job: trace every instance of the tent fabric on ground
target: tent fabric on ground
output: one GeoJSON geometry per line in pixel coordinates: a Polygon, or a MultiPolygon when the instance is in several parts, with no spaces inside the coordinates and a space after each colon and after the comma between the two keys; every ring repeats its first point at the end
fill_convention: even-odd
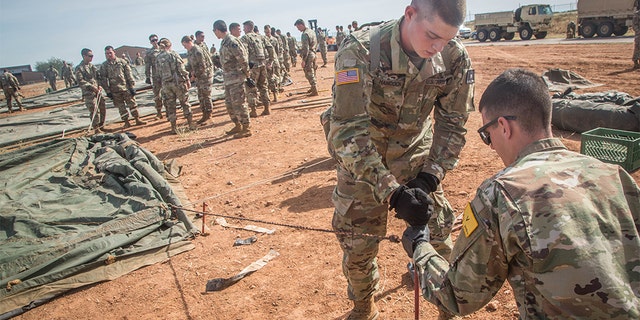
{"type": "Polygon", "coordinates": [[[640,131],[640,97],[634,98],[626,93],[614,91],[609,91],[605,92],[582,94],[571,93],[554,95],[552,101],[553,105],[552,110],[552,122],[553,126],[559,129],[581,133],[599,127],[630,131],[640,131]]]}
{"type": "Polygon", "coordinates": [[[9,318],[44,303],[68,290],[116,278],[141,267],[163,261],[174,255],[194,248],[191,240],[198,231],[182,210],[171,210],[170,205],[181,206],[186,200],[177,180],[166,171],[163,163],[125,134],[104,134],[81,138],[55,140],[0,155],[0,178],[2,185],[0,192],[0,319],[9,318]]]}
{"type": "Polygon", "coordinates": [[[570,89],[581,89],[602,86],[602,84],[593,83],[585,78],[576,73],[572,71],[560,69],[549,69],[542,74],[542,78],[543,78],[548,87],[550,92],[564,92],[570,89]]]}

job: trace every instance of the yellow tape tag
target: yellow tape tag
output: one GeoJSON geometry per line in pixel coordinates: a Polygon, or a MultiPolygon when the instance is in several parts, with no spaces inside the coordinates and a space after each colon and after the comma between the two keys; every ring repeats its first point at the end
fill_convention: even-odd
{"type": "Polygon", "coordinates": [[[477,229],[478,225],[478,223],[474,214],[470,203],[468,203],[464,211],[462,223],[463,230],[467,238],[477,229]]]}

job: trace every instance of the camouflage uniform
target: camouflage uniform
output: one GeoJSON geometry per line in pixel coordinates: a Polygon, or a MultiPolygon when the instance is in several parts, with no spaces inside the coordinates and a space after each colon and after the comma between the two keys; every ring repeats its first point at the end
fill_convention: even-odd
{"type": "Polygon", "coordinates": [[[151,83],[153,90],[153,99],[154,99],[157,116],[157,118],[162,118],[162,109],[163,105],[161,93],[162,85],[161,78],[156,68],[156,63],[157,57],[162,51],[161,49],[152,47],[147,50],[144,58],[145,70],[145,75],[147,80],[151,83]]]}
{"type": "Polygon", "coordinates": [[[318,48],[320,52],[322,57],[323,63],[322,67],[325,67],[327,63],[327,50],[326,35],[324,31],[324,30],[319,29],[318,33],[317,31],[317,36],[318,48]]]}
{"type": "Polygon", "coordinates": [[[212,95],[213,77],[213,66],[209,51],[204,49],[206,46],[195,45],[187,52],[188,56],[188,70],[196,79],[198,97],[203,114],[211,114],[213,105],[211,99],[212,95]]]}
{"type": "Polygon", "coordinates": [[[209,48],[206,43],[206,42],[203,41],[199,43],[196,41],[193,43],[199,46],[203,49],[203,53],[204,53],[211,63],[212,67],[213,65],[213,56],[209,48]]]}
{"type": "MultiPolygon", "coordinates": [[[[385,235],[388,210],[386,200],[399,185],[416,177],[419,172],[427,172],[443,180],[447,171],[452,170],[465,143],[465,125],[469,112],[473,110],[473,73],[468,55],[462,44],[455,40],[450,41],[442,52],[429,59],[421,59],[422,68],[415,67],[400,45],[400,27],[401,20],[386,22],[380,28],[380,65],[370,70],[370,50],[376,50],[370,42],[368,29],[354,33],[345,41],[336,55],[336,79],[334,83],[333,104],[321,117],[327,138],[330,153],[337,161],[337,185],[331,198],[335,207],[332,226],[337,231],[385,235]],[[436,127],[432,126],[431,111],[435,116],[436,127]]],[[[372,297],[378,285],[379,277],[376,260],[378,241],[371,238],[354,238],[339,234],[338,239],[343,251],[343,271],[348,281],[348,294],[350,299],[358,301],[366,300],[372,297]]],[[[452,247],[450,232],[455,217],[452,209],[445,197],[441,187],[431,194],[435,202],[434,213],[429,223],[432,233],[432,242],[442,254],[447,255],[452,247]]]]}
{"type": "Polygon", "coordinates": [[[244,87],[245,79],[249,77],[248,57],[245,49],[238,39],[228,33],[222,40],[220,50],[220,58],[224,74],[225,96],[225,105],[232,121],[236,124],[240,124],[244,126],[248,126],[250,122],[249,113],[248,109],[245,103],[245,91],[244,87]]]}
{"type": "Polygon", "coordinates": [[[297,42],[296,38],[291,36],[287,36],[287,43],[289,47],[289,51],[291,59],[291,63],[293,67],[296,67],[297,61],[297,42]]]}
{"type": "Polygon", "coordinates": [[[304,68],[305,76],[312,88],[316,87],[317,85],[315,74],[316,65],[315,64],[316,57],[315,53],[315,49],[317,46],[317,42],[315,34],[311,29],[307,28],[302,32],[301,39],[301,44],[300,53],[301,59],[305,64],[304,68]]]}
{"type": "Polygon", "coordinates": [[[164,106],[165,106],[167,119],[171,124],[172,133],[176,133],[176,123],[177,119],[176,100],[178,100],[182,108],[184,117],[187,119],[190,129],[194,129],[192,122],[192,117],[191,106],[188,99],[189,74],[186,70],[182,59],[174,50],[162,50],[156,59],[156,69],[161,79],[162,85],[161,93],[164,106]]]}
{"type": "Polygon", "coordinates": [[[16,103],[21,111],[24,109],[19,97],[18,91],[20,88],[19,83],[16,77],[8,71],[5,71],[0,77],[0,88],[2,88],[7,102],[8,112],[12,114],[12,100],[15,99],[16,103]]]}
{"type": "Polygon", "coordinates": [[[272,35],[268,37],[266,35],[265,37],[271,44],[274,50],[275,54],[275,58],[271,64],[271,68],[267,68],[269,83],[269,90],[275,94],[279,91],[282,78],[281,71],[280,73],[281,67],[280,63],[282,60],[282,48],[279,40],[276,36],[272,35]]]}
{"type": "Polygon", "coordinates": [[[73,73],[73,69],[71,65],[66,63],[64,63],[62,70],[62,75],[65,85],[66,89],[74,85],[76,81],[75,81],[73,73]]]}
{"type": "Polygon", "coordinates": [[[101,66],[98,73],[98,78],[107,95],[110,95],[114,105],[118,110],[121,118],[125,123],[125,127],[128,125],[129,113],[127,110],[128,107],[133,117],[138,121],[139,115],[135,98],[128,90],[134,88],[135,82],[132,76],[130,64],[122,59],[116,57],[114,61],[106,60],[101,66]]]}
{"type": "Polygon", "coordinates": [[[137,56],[134,62],[136,66],[144,65],[145,64],[144,60],[141,56],[137,56]]]}
{"type": "Polygon", "coordinates": [[[75,77],[82,92],[82,96],[86,107],[89,111],[90,119],[93,119],[92,128],[98,129],[104,126],[106,115],[105,99],[101,94],[93,91],[99,89],[98,72],[99,72],[97,67],[91,63],[85,63],[83,60],[75,69],[75,77]],[[98,111],[96,115],[95,111],[98,111]]]}
{"type": "Polygon", "coordinates": [[[282,67],[282,80],[285,81],[286,79],[290,79],[290,60],[289,47],[288,45],[286,36],[279,34],[281,35],[277,35],[277,36],[280,40],[282,47],[283,56],[282,67]]]}
{"type": "Polygon", "coordinates": [[[266,65],[271,63],[275,59],[274,52],[271,42],[267,41],[263,36],[252,32],[244,35],[240,39],[247,50],[248,54],[248,59],[250,67],[250,78],[256,82],[256,86],[252,88],[246,87],[246,93],[247,100],[252,116],[257,116],[256,109],[258,98],[267,109],[270,105],[270,101],[267,84],[268,82],[268,75],[266,65]]]}
{"type": "Polygon", "coordinates": [[[413,256],[419,269],[424,297],[440,307],[460,315],[472,313],[488,303],[501,288],[505,280],[509,281],[518,305],[521,319],[640,319],[640,190],[632,178],[621,168],[567,150],[558,138],[538,140],[525,148],[514,163],[483,183],[463,214],[463,230],[457,239],[450,264],[438,255],[427,242],[418,243],[413,256]]]}
{"type": "Polygon", "coordinates": [[[59,74],[57,70],[54,68],[49,68],[49,69],[45,71],[44,75],[46,79],[47,79],[52,90],[53,91],[57,91],[57,83],[56,85],[57,78],[59,74]]]}
{"type": "Polygon", "coordinates": [[[344,41],[345,37],[345,33],[342,31],[339,30],[339,28],[336,32],[336,45],[339,47],[342,42],[344,41]]]}
{"type": "Polygon", "coordinates": [[[640,68],[640,9],[638,9],[635,13],[633,20],[632,26],[635,33],[634,46],[633,56],[634,66],[636,68],[640,68]]]}

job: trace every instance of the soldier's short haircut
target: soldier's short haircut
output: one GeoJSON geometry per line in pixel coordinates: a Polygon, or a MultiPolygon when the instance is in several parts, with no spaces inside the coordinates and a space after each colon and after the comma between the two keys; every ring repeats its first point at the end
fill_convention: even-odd
{"type": "Polygon", "coordinates": [[[217,30],[222,32],[226,32],[228,31],[226,23],[222,20],[216,20],[213,25],[214,30],[217,30]]]}
{"type": "Polygon", "coordinates": [[[294,24],[294,26],[301,25],[305,25],[304,21],[301,19],[297,19],[294,24]]]}
{"type": "Polygon", "coordinates": [[[113,50],[114,50],[113,46],[109,45],[105,47],[104,50],[104,51],[113,50]]]}
{"type": "Polygon", "coordinates": [[[81,55],[84,56],[86,56],[89,52],[93,51],[87,48],[83,48],[81,51],[81,55]]]}
{"type": "Polygon", "coordinates": [[[148,39],[151,40],[153,38],[157,38],[159,37],[155,34],[151,34],[148,39]]]}
{"type": "Polygon", "coordinates": [[[254,32],[257,33],[259,32],[259,30],[258,26],[254,26],[253,29],[254,32]]]}
{"type": "Polygon", "coordinates": [[[235,22],[234,22],[230,24],[229,27],[230,30],[235,28],[239,28],[240,26],[241,25],[235,22]]]}
{"type": "Polygon", "coordinates": [[[202,35],[200,34],[204,34],[204,32],[200,30],[199,30],[195,32],[195,35],[196,37],[202,35]]]}
{"type": "Polygon", "coordinates": [[[432,18],[434,13],[438,15],[448,25],[457,27],[463,24],[464,22],[466,11],[466,0],[412,0],[411,5],[419,11],[421,18],[432,18]]]}
{"type": "Polygon", "coordinates": [[[479,110],[481,113],[484,109],[487,117],[492,119],[496,117],[511,115],[517,117],[518,122],[525,132],[532,134],[549,128],[551,120],[552,104],[548,89],[542,77],[530,71],[518,68],[506,70],[489,84],[482,96],[479,103],[479,110]]]}
{"type": "Polygon", "coordinates": [[[267,24],[267,25],[264,26],[264,29],[267,30],[267,29],[271,30],[271,26],[267,24]]]}
{"type": "Polygon", "coordinates": [[[158,43],[159,47],[162,48],[168,48],[172,46],[172,44],[170,40],[166,38],[161,38],[158,43]]]}
{"type": "Polygon", "coordinates": [[[193,41],[193,40],[190,35],[186,35],[182,37],[181,42],[182,43],[194,42],[193,41]]]}
{"type": "Polygon", "coordinates": [[[244,22],[243,21],[243,26],[250,26],[251,29],[253,29],[255,25],[253,21],[249,20],[248,20],[244,22]]]}

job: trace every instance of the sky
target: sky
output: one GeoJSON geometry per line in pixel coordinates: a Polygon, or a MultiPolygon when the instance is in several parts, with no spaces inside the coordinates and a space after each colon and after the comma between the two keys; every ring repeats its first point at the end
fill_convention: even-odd
{"type": "MultiPolygon", "coordinates": [[[[103,50],[108,44],[116,48],[123,45],[149,47],[148,36],[153,33],[171,39],[175,52],[187,52],[180,43],[181,36],[194,34],[198,30],[205,31],[205,41],[208,45],[215,44],[218,49],[220,42],[211,31],[213,22],[220,19],[229,23],[252,20],[261,28],[267,24],[287,32],[299,39],[300,33],[293,24],[298,17],[304,20],[317,19],[320,27],[335,31],[335,25],[344,25],[344,31],[352,20],[357,20],[361,25],[367,22],[382,21],[400,18],[411,0],[321,0],[317,1],[251,0],[206,1],[200,0],[109,0],[103,1],[81,0],[0,0],[0,67],[30,64],[33,68],[37,62],[44,62],[53,57],[77,64],[81,61],[80,52],[83,48],[93,49],[95,56],[93,63],[99,63],[105,60],[103,50]]],[[[505,0],[467,0],[467,20],[473,20],[473,15],[478,13],[513,10],[522,4],[531,3],[505,0]]],[[[576,10],[576,0],[537,0],[532,3],[547,3],[556,11],[576,10]]]]}

